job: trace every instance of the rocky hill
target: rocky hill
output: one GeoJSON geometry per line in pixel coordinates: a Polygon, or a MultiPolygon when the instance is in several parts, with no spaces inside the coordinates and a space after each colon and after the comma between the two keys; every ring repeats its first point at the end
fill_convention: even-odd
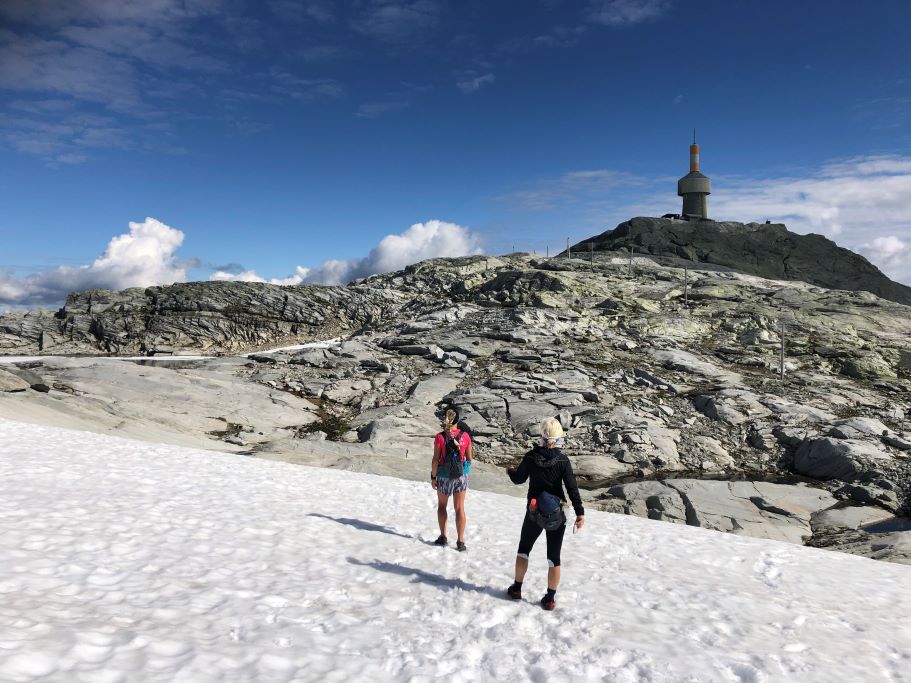
{"type": "Polygon", "coordinates": [[[282,286],[258,283],[232,282],[190,282],[161,287],[127,289],[119,292],[95,289],[70,294],[64,307],[53,314],[47,311],[10,314],[0,318],[0,353],[98,354],[141,354],[170,353],[179,350],[195,353],[221,353],[255,349],[261,346],[348,334],[392,314],[405,299],[393,289],[378,290],[360,287],[282,286]]]}
{"type": "Polygon", "coordinates": [[[707,220],[693,221],[644,217],[638,217],[622,223],[616,228],[578,243],[570,249],[583,257],[592,247],[599,251],[632,250],[637,253],[682,259],[699,263],[721,265],[737,271],[774,279],[802,281],[828,288],[870,292],[886,299],[911,305],[911,288],[891,280],[863,257],[818,234],[799,235],[791,232],[782,224],[748,224],[707,220]]]}
{"type": "Polygon", "coordinates": [[[192,442],[269,458],[425,479],[431,442],[443,407],[457,405],[479,448],[478,487],[508,487],[501,467],[514,462],[535,438],[541,419],[557,416],[568,431],[568,449],[590,506],[677,523],[836,548],[896,561],[911,560],[911,531],[902,531],[911,491],[911,308],[862,291],[853,292],[711,269],[691,268],[685,292],[683,269],[644,257],[601,251],[586,259],[541,259],[526,255],[431,260],[343,287],[284,287],[238,283],[198,283],[146,289],[73,295],[58,314],[13,315],[0,319],[1,344],[6,354],[155,350],[229,353],[225,358],[169,367],[44,357],[0,372],[0,416],[60,423],[181,443],[192,442]],[[343,339],[323,346],[236,357],[236,351],[335,336],[343,339]],[[784,340],[784,378],[779,365],[784,340]]]}

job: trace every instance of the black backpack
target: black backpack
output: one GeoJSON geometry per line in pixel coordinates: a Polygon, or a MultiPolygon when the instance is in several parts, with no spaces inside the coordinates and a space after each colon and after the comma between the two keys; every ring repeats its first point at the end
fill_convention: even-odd
{"type": "MultiPolygon", "coordinates": [[[[459,442],[452,438],[451,434],[447,432],[443,432],[445,443],[445,451],[443,465],[442,465],[446,478],[453,479],[463,476],[464,472],[464,463],[461,452],[459,442]]],[[[461,432],[459,436],[459,441],[461,441],[461,432]]]]}

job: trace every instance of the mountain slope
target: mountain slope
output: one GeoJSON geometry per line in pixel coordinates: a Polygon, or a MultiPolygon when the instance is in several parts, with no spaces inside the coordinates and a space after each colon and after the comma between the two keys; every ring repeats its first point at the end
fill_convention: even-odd
{"type": "Polygon", "coordinates": [[[695,262],[721,265],[744,273],[780,280],[798,280],[832,289],[869,292],[898,303],[911,304],[911,288],[891,280],[863,257],[818,234],[801,235],[788,231],[785,225],[706,221],[687,221],[646,217],[636,217],[619,225],[614,229],[582,241],[571,248],[574,253],[584,255],[593,247],[598,251],[615,251],[632,248],[637,253],[686,259],[695,262]]]}
{"type": "Polygon", "coordinates": [[[911,606],[908,568],[845,555],[591,511],[582,532],[565,538],[564,576],[555,613],[545,613],[533,603],[544,590],[543,546],[535,548],[522,602],[514,603],[501,597],[509,580],[522,513],[521,499],[475,492],[468,495],[468,553],[433,547],[435,500],[428,484],[302,467],[0,420],[0,590],[3,594],[0,679],[11,681],[53,680],[262,681],[451,679],[455,680],[768,681],[898,681],[904,679],[911,654],[911,634],[901,627],[911,606]]]}

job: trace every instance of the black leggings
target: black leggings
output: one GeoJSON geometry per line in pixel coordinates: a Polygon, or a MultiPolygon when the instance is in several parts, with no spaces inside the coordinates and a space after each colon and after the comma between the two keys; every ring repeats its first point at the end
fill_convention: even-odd
{"type": "MultiPolygon", "coordinates": [[[[543,530],[536,522],[532,520],[527,511],[523,522],[517,554],[527,559],[536,541],[543,530]]],[[[564,522],[558,529],[546,532],[547,554],[548,563],[552,567],[559,567],[561,548],[566,528],[565,517],[564,522]]]]}

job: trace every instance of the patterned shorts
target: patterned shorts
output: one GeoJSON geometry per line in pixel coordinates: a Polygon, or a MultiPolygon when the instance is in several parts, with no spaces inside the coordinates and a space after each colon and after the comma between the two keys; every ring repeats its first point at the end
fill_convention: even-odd
{"type": "Polygon", "coordinates": [[[438,477],[437,482],[437,489],[438,493],[448,496],[468,490],[468,482],[469,476],[466,474],[454,479],[438,477]]]}

